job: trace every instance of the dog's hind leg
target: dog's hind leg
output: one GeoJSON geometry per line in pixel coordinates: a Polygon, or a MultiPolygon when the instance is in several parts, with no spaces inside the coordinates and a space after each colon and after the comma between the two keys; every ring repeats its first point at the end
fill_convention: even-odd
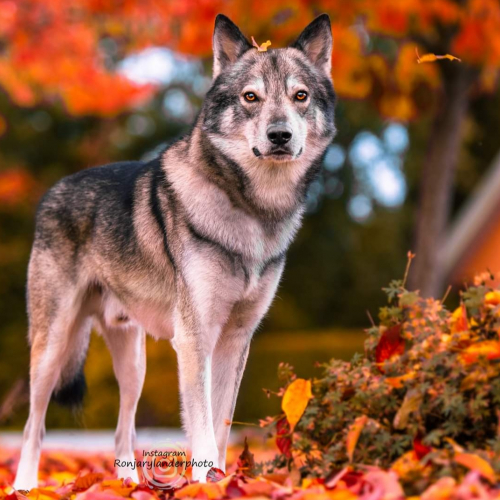
{"type": "Polygon", "coordinates": [[[65,293],[56,294],[54,288],[46,281],[38,284],[43,286],[30,287],[29,292],[31,355],[30,374],[30,413],[25,428],[21,456],[14,484],[15,489],[28,490],[37,487],[37,474],[42,442],[45,431],[45,415],[53,391],[73,383],[72,378],[77,376],[83,362],[82,352],[86,352],[86,347],[90,333],[90,325],[88,319],[80,316],[82,296],[66,283],[59,288],[65,293]],[[75,360],[80,364],[76,368],[75,360]]]}
{"type": "Polygon", "coordinates": [[[111,353],[115,375],[119,384],[120,396],[120,405],[118,423],[115,436],[115,459],[120,463],[127,463],[123,465],[118,465],[117,472],[120,478],[131,477],[134,482],[139,482],[138,472],[134,462],[135,426],[135,414],[144,383],[146,367],[145,332],[141,327],[132,326],[127,328],[119,328],[107,327],[101,332],[111,353]]]}

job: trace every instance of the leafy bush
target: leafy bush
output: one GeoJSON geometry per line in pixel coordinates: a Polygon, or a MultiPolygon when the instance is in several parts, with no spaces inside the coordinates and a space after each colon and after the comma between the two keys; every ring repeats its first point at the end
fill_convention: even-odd
{"type": "MultiPolygon", "coordinates": [[[[322,365],[323,376],[311,381],[312,397],[295,428],[291,427],[286,415],[267,419],[260,424],[270,428],[276,436],[281,453],[273,462],[266,465],[271,469],[285,465],[298,468],[302,476],[328,478],[350,464],[353,472],[360,464],[392,468],[408,491],[421,491],[440,477],[451,476],[459,480],[470,468],[491,483],[500,469],[500,339],[500,291],[487,286],[489,275],[483,275],[475,279],[475,284],[461,293],[461,306],[453,312],[449,311],[441,300],[421,298],[418,293],[405,290],[404,281],[394,281],[384,290],[388,297],[388,305],[380,309],[379,323],[368,330],[364,356],[357,355],[349,362],[334,360],[322,365]]],[[[283,396],[296,378],[290,365],[280,365],[279,376],[286,386],[278,393],[283,396]]]]}

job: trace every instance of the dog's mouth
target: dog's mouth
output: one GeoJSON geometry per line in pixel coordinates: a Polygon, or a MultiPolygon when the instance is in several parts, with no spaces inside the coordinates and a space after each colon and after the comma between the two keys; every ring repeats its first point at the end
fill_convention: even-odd
{"type": "Polygon", "coordinates": [[[272,150],[265,154],[262,154],[257,147],[253,147],[252,151],[256,157],[264,159],[270,159],[280,161],[288,161],[292,159],[297,159],[302,153],[303,149],[301,148],[297,155],[293,155],[293,154],[289,149],[281,148],[277,148],[272,150]]]}

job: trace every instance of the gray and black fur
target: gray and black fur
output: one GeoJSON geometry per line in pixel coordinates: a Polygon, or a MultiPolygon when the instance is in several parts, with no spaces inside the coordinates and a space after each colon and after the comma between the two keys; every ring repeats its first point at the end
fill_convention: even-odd
{"type": "MultiPolygon", "coordinates": [[[[271,304],[283,269],[286,252],[300,225],[307,189],[319,170],[323,154],[335,135],[334,116],[335,96],[330,75],[332,41],[329,18],[324,14],[309,24],[292,47],[258,52],[227,17],[217,16],[214,34],[214,79],[192,131],[150,162],[124,162],[88,169],[60,180],[42,199],[37,214],[35,239],[29,264],[28,281],[29,338],[31,345],[31,405],[15,487],[22,490],[35,487],[46,409],[52,393],[61,400],[82,398],[82,369],[92,326],[102,334],[111,352],[120,390],[120,410],[116,436],[116,457],[124,463],[133,460],[134,418],[145,375],[145,331],[157,338],[169,338],[177,352],[184,427],[188,435],[194,459],[225,469],[225,455],[231,420],[252,334],[271,304]]],[[[137,471],[126,465],[119,466],[118,475],[138,480],[137,471]]],[[[193,478],[204,481],[209,467],[194,467],[193,478]]]]}

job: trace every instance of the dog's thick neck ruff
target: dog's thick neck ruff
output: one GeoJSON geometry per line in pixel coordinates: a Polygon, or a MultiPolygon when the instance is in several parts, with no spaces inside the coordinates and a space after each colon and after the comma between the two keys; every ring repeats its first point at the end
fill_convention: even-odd
{"type": "MultiPolygon", "coordinates": [[[[194,127],[191,134],[166,150],[162,156],[162,163],[169,180],[187,155],[192,159],[185,167],[183,183],[174,183],[174,189],[182,200],[187,195],[186,191],[192,190],[197,178],[201,178],[212,186],[216,186],[219,193],[210,188],[196,194],[207,198],[225,195],[230,201],[231,209],[244,212],[254,217],[266,226],[272,227],[303,212],[308,187],[317,175],[321,167],[323,152],[311,161],[306,157],[287,162],[262,161],[248,156],[239,161],[227,152],[227,148],[221,149],[217,146],[218,140],[213,141],[208,134],[198,127],[194,127]]],[[[199,182],[200,186],[206,186],[205,182],[199,182]]]]}

